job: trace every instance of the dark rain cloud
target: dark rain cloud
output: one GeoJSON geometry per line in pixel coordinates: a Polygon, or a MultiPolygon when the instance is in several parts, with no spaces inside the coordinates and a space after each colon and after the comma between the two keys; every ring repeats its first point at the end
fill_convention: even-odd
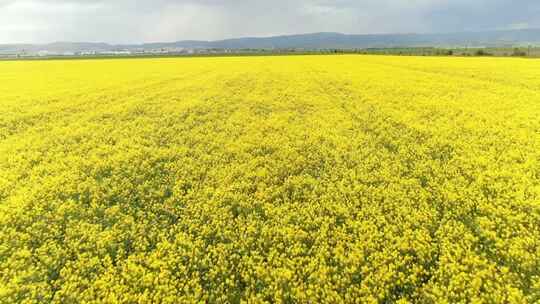
{"type": "Polygon", "coordinates": [[[0,0],[0,42],[100,41],[120,43],[181,40],[186,39],[218,39],[242,36],[258,36],[327,31],[351,33],[428,32],[444,32],[512,28],[540,27],[540,2],[536,0],[509,1],[505,0],[341,0],[334,1],[322,0],[276,0],[272,1],[252,0],[223,1],[217,0],[155,0],[149,1],[129,0],[0,0]]]}

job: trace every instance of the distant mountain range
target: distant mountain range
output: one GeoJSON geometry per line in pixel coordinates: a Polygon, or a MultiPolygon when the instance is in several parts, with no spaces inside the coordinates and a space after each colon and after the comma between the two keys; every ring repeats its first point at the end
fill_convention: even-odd
{"type": "Polygon", "coordinates": [[[182,48],[189,49],[328,49],[339,48],[343,49],[360,48],[403,47],[418,47],[422,46],[445,47],[466,47],[525,45],[540,45],[540,29],[522,29],[520,30],[508,30],[473,32],[418,34],[386,34],[352,35],[337,33],[319,33],[265,37],[255,37],[231,39],[212,41],[201,41],[191,40],[172,42],[119,45],[103,43],[73,42],[58,42],[47,44],[0,44],[0,53],[10,53],[26,52],[30,53],[43,52],[59,53],[72,52],[100,52],[128,50],[178,49],[182,48]]]}

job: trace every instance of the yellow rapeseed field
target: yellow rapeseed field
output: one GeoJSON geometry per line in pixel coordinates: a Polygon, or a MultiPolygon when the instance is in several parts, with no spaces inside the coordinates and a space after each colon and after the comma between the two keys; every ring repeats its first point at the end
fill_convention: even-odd
{"type": "Polygon", "coordinates": [[[309,56],[20,61],[0,61],[0,303],[260,303],[540,303],[540,61],[527,59],[345,56],[309,56]]]}

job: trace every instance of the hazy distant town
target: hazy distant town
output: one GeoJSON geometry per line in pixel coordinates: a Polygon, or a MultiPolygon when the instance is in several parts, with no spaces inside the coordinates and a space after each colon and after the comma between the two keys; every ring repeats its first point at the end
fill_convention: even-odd
{"type": "Polygon", "coordinates": [[[141,56],[198,55],[216,54],[277,53],[336,53],[340,52],[424,55],[451,55],[540,56],[540,29],[523,29],[480,32],[439,33],[421,34],[388,34],[352,35],[337,33],[319,33],[264,37],[254,37],[231,39],[215,41],[200,41],[194,40],[171,42],[164,42],[124,45],[119,45],[104,43],[82,42],[58,42],[46,44],[0,44],[0,58],[63,57],[141,56]]]}

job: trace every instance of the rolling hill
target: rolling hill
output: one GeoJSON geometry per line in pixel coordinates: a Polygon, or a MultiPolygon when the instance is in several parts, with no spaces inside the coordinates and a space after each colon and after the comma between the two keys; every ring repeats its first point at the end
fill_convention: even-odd
{"type": "Polygon", "coordinates": [[[34,52],[45,51],[58,53],[67,52],[92,51],[137,50],[147,50],[167,48],[210,49],[214,48],[225,49],[301,49],[356,48],[393,47],[435,46],[444,47],[461,47],[468,46],[472,47],[489,46],[540,45],[540,29],[522,29],[520,30],[507,30],[476,32],[442,33],[416,34],[382,34],[354,35],[338,33],[318,33],[264,37],[251,37],[230,39],[214,41],[190,40],[171,42],[162,42],[139,44],[116,44],[81,42],[58,42],[47,44],[0,44],[0,52],[34,52]]]}

